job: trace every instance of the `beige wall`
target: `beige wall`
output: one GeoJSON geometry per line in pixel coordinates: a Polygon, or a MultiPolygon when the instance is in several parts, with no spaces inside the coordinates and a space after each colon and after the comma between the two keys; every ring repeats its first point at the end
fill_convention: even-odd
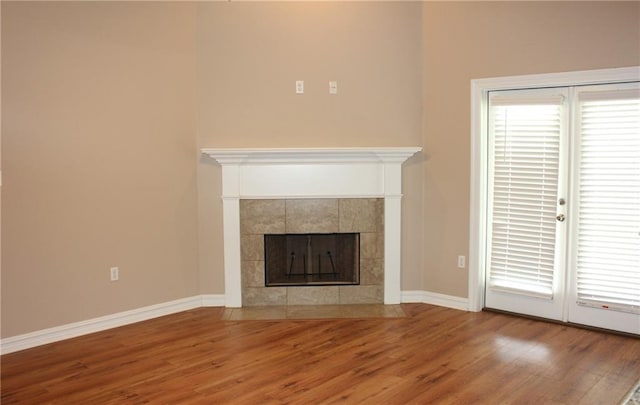
{"type": "Polygon", "coordinates": [[[185,297],[197,295],[197,213],[195,121],[195,6],[186,4],[66,2],[62,3],[2,2],[2,167],[3,179],[2,208],[2,336],[5,337],[185,297]],[[109,267],[120,267],[120,282],[109,282],[109,267]]]}
{"type": "MultiPolygon", "coordinates": [[[[200,3],[198,10],[198,88],[199,92],[198,143],[200,147],[415,146],[420,146],[422,130],[421,49],[421,3],[297,2],[269,3],[230,2],[226,3],[200,3]],[[295,80],[305,80],[305,95],[295,95],[295,80]],[[329,80],[338,80],[338,95],[328,95],[329,80]]],[[[201,290],[206,293],[223,293],[222,234],[219,167],[213,161],[203,160],[199,167],[201,290]]],[[[422,258],[420,254],[422,242],[421,216],[422,182],[419,156],[408,163],[404,205],[413,207],[411,211],[405,210],[405,280],[421,283],[422,258]]]]}
{"type": "Polygon", "coordinates": [[[424,290],[458,296],[467,297],[467,272],[456,268],[456,255],[468,253],[470,142],[470,79],[479,78],[583,70],[640,65],[640,2],[477,2],[473,3],[443,2],[425,2],[424,7],[424,147],[429,157],[424,167],[425,275],[424,290]]]}
{"type": "Polygon", "coordinates": [[[219,167],[198,154],[199,147],[414,146],[424,146],[425,155],[409,159],[404,170],[402,289],[430,291],[463,297],[467,296],[467,272],[456,268],[456,256],[468,252],[469,148],[469,82],[474,78],[640,65],[640,2],[498,2],[414,2],[156,3],[152,2],[2,3],[2,333],[4,337],[203,293],[223,294],[222,235],[219,167]],[[110,266],[120,266],[122,280],[111,284],[107,273],[110,266]],[[296,97],[293,82],[305,79],[306,93],[296,97]],[[338,80],[339,95],[328,95],[328,80],[338,80]]]}

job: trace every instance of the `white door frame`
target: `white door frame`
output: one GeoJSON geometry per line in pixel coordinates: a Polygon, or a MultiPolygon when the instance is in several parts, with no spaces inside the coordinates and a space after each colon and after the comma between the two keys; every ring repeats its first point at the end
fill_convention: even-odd
{"type": "Polygon", "coordinates": [[[468,303],[470,311],[480,311],[484,307],[486,226],[487,166],[487,95],[489,91],[510,89],[584,85],[636,81],[640,80],[640,65],[631,67],[557,73],[477,79],[471,80],[471,112],[470,189],[469,257],[468,303]]]}

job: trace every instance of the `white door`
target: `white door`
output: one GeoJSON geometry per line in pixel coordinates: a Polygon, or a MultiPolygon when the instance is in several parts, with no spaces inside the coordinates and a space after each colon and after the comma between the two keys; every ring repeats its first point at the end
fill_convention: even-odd
{"type": "Polygon", "coordinates": [[[568,321],[640,334],[640,83],[618,85],[581,87],[575,89],[574,106],[575,150],[573,154],[573,190],[571,234],[568,321]]]}
{"type": "Polygon", "coordinates": [[[640,100],[638,83],[622,85],[490,92],[489,97],[489,143],[487,251],[485,303],[486,307],[640,334],[640,100]]]}
{"type": "Polygon", "coordinates": [[[535,90],[499,91],[489,93],[489,130],[488,211],[487,259],[485,303],[487,307],[553,319],[562,319],[565,300],[563,270],[564,243],[567,223],[556,218],[565,214],[567,158],[568,89],[537,89],[535,90]]]}

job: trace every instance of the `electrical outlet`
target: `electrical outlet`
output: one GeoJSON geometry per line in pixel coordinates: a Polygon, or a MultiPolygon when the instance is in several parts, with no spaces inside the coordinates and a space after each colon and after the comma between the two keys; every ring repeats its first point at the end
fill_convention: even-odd
{"type": "Polygon", "coordinates": [[[110,270],[110,280],[113,281],[118,281],[119,279],[119,268],[117,267],[111,267],[110,270]]]}
{"type": "Polygon", "coordinates": [[[330,81],[329,84],[329,94],[330,94],[334,95],[338,93],[337,82],[338,81],[330,81]]]}
{"type": "Polygon", "coordinates": [[[464,269],[465,267],[465,263],[466,259],[464,255],[459,255],[457,260],[457,264],[458,268],[464,269]]]}
{"type": "Polygon", "coordinates": [[[302,80],[297,80],[295,84],[296,86],[296,94],[304,94],[304,81],[302,80]]]}

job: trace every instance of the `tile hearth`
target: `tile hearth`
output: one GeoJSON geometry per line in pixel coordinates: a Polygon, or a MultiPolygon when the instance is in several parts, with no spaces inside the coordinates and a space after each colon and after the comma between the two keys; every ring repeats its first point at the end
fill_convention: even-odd
{"type": "Polygon", "coordinates": [[[403,318],[407,316],[400,305],[394,305],[372,304],[366,305],[360,304],[358,305],[326,305],[310,306],[306,305],[300,306],[269,306],[234,308],[229,308],[225,309],[222,319],[231,321],[248,320],[282,320],[286,319],[293,320],[330,319],[353,318],[403,318]]]}

